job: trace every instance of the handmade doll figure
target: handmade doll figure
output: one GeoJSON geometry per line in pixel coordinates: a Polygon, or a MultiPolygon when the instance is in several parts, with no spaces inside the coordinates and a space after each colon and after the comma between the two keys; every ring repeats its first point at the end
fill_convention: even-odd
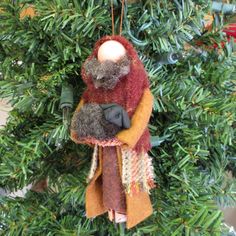
{"type": "Polygon", "coordinates": [[[142,63],[130,42],[123,37],[114,35],[116,36],[105,36],[97,42],[93,51],[82,67],[82,79],[86,83],[87,87],[78,106],[77,107],[72,119],[71,130],[71,137],[74,142],[90,144],[94,145],[94,150],[90,172],[88,178],[89,183],[86,192],[86,217],[92,218],[104,213],[108,212],[109,219],[118,223],[126,221],[127,228],[131,228],[152,214],[152,207],[149,195],[150,189],[154,187],[154,175],[151,160],[147,153],[151,149],[150,140],[150,135],[147,126],[152,112],[153,98],[149,88],[148,78],[142,63]]]}

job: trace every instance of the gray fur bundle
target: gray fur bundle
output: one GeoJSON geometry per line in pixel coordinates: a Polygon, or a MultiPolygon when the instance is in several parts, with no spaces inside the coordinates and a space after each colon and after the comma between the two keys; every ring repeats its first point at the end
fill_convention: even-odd
{"type": "Polygon", "coordinates": [[[85,64],[85,69],[87,73],[88,74],[92,76],[92,78],[95,88],[113,89],[116,85],[118,83],[119,79],[126,75],[130,72],[130,60],[127,55],[126,55],[117,62],[115,62],[108,60],[101,63],[95,58],[89,61],[85,64]]]}
{"type": "Polygon", "coordinates": [[[76,111],[73,116],[71,124],[71,129],[75,131],[77,134],[79,139],[80,138],[86,138],[91,137],[95,138],[99,140],[102,140],[114,137],[120,130],[120,129],[121,128],[114,124],[112,124],[105,119],[103,110],[99,105],[94,103],[90,103],[83,106],[79,111],[79,112],[76,111]]]}

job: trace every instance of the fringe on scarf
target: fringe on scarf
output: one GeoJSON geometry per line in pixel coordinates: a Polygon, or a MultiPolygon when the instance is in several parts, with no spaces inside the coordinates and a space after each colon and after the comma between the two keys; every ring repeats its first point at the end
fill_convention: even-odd
{"type": "Polygon", "coordinates": [[[91,137],[90,138],[86,138],[82,141],[81,139],[81,143],[84,143],[94,145],[94,149],[92,159],[92,161],[89,173],[87,179],[87,183],[89,183],[92,179],[94,176],[98,166],[99,146],[103,147],[108,146],[116,146],[121,145],[121,142],[115,138],[113,139],[107,140],[103,140],[105,141],[95,139],[91,137]]]}
{"type": "Polygon", "coordinates": [[[94,153],[93,151],[92,161],[88,177],[87,178],[87,183],[91,181],[93,177],[94,176],[98,166],[98,146],[97,143],[94,147],[94,153]]]}
{"type": "Polygon", "coordinates": [[[151,157],[149,157],[147,153],[137,153],[131,149],[125,148],[121,148],[122,158],[122,182],[126,192],[130,194],[136,193],[142,191],[144,191],[150,193],[150,189],[154,188],[155,184],[154,180],[155,178],[154,173],[154,169],[152,163],[151,157]]]}
{"type": "MultiPolygon", "coordinates": [[[[146,153],[137,153],[131,149],[127,148],[119,147],[121,151],[122,169],[121,179],[124,188],[127,193],[132,195],[141,191],[146,191],[144,192],[150,193],[150,189],[155,188],[155,183],[154,178],[155,180],[154,170],[151,157],[146,153]]],[[[98,162],[99,150],[97,143],[94,149],[91,166],[89,174],[86,182],[90,182],[94,176],[98,166],[98,162]]],[[[117,160],[118,162],[118,157],[117,160]]]]}

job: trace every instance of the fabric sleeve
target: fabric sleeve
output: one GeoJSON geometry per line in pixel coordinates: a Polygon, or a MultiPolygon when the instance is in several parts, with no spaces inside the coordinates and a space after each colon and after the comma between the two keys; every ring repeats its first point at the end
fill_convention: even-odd
{"type": "MultiPolygon", "coordinates": [[[[81,143],[78,138],[78,136],[76,132],[71,128],[70,131],[70,138],[76,143],[81,143]]],[[[84,103],[84,102],[83,98],[82,98],[77,106],[75,111],[74,114],[76,113],[78,113],[81,108],[83,107],[84,103]]],[[[71,125],[74,121],[75,123],[74,116],[74,115],[73,116],[71,121],[71,125]]]]}
{"type": "Polygon", "coordinates": [[[84,101],[82,97],[77,107],[76,108],[77,113],[82,107],[84,105],[84,101]]]}
{"type": "Polygon", "coordinates": [[[131,127],[128,129],[123,130],[119,132],[116,136],[120,141],[132,148],[134,148],[136,144],[142,135],[144,131],[147,126],[152,112],[153,100],[153,96],[149,88],[146,88],[144,91],[140,101],[131,120],[131,127]]]}

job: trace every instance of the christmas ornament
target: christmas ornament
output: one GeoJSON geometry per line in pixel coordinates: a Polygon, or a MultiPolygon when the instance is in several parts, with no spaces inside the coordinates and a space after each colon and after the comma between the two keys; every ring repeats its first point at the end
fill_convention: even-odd
{"type": "Polygon", "coordinates": [[[152,207],[149,196],[150,189],[154,187],[154,178],[153,167],[148,152],[151,148],[150,141],[150,135],[147,126],[152,111],[153,97],[150,91],[148,78],[143,65],[131,43],[122,36],[113,35],[104,37],[97,42],[93,51],[82,67],[82,78],[87,87],[78,106],[73,116],[71,126],[71,137],[74,142],[94,145],[94,150],[91,167],[88,177],[88,186],[86,190],[86,214],[88,218],[92,218],[102,214],[108,212],[109,219],[118,223],[126,221],[127,228],[131,228],[152,214],[152,207]]]}
{"type": "Polygon", "coordinates": [[[112,29],[112,36],[105,36],[96,43],[92,53],[85,62],[82,67],[82,78],[87,87],[78,106],[72,118],[71,127],[71,139],[77,143],[82,143],[94,146],[94,149],[90,171],[88,175],[88,185],[86,191],[86,217],[92,218],[107,212],[110,220],[121,224],[121,229],[125,221],[128,229],[136,225],[152,214],[152,207],[149,195],[150,189],[154,187],[154,173],[152,164],[148,152],[151,148],[149,131],[147,127],[152,111],[153,97],[150,91],[148,77],[143,65],[130,42],[121,36],[124,11],[124,0],[122,0],[122,7],[120,21],[120,35],[115,35],[113,0],[111,1],[112,29]]]}

